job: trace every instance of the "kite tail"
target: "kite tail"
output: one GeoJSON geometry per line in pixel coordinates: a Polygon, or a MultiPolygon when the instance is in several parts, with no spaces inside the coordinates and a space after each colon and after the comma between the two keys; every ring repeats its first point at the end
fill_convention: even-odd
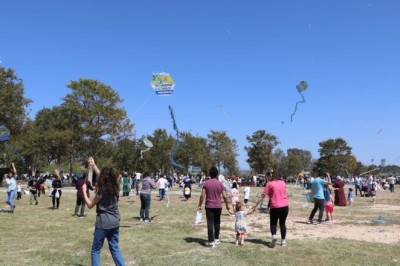
{"type": "Polygon", "coordinates": [[[144,152],[146,152],[150,150],[150,148],[146,148],[148,149],[142,150],[140,151],[141,159],[143,159],[143,156],[142,156],[144,152]]]}
{"type": "Polygon", "coordinates": [[[8,142],[6,142],[6,146],[12,149],[15,155],[25,163],[25,159],[16,149],[13,145],[8,142]]]}
{"type": "Polygon", "coordinates": [[[179,164],[174,161],[174,156],[178,147],[180,143],[179,139],[180,135],[178,128],[176,124],[174,115],[173,110],[171,106],[167,107],[169,108],[170,113],[173,124],[173,127],[176,132],[176,140],[174,145],[171,151],[170,156],[170,160],[171,164],[175,166],[175,167],[182,168],[182,165],[179,164]]]}
{"type": "Polygon", "coordinates": [[[302,99],[301,101],[297,101],[295,107],[295,109],[290,118],[291,118],[291,122],[293,122],[293,117],[297,111],[297,108],[299,103],[303,103],[304,104],[306,102],[304,97],[302,93],[300,91],[300,94],[302,98],[302,99]]]}

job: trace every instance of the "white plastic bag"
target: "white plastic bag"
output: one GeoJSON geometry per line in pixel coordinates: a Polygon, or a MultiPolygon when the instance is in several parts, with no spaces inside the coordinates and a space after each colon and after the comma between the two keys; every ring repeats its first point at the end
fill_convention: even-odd
{"type": "Polygon", "coordinates": [[[196,220],[195,219],[195,224],[197,224],[201,223],[202,219],[202,212],[201,211],[197,211],[196,220]]]}
{"type": "Polygon", "coordinates": [[[59,190],[57,190],[55,194],[55,198],[60,198],[59,190]]]}

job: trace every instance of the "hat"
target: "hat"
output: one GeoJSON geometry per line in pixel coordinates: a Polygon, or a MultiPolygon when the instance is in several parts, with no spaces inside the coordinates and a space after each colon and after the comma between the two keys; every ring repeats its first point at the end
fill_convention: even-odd
{"type": "Polygon", "coordinates": [[[340,180],[342,179],[341,176],[337,176],[337,179],[340,180]]]}

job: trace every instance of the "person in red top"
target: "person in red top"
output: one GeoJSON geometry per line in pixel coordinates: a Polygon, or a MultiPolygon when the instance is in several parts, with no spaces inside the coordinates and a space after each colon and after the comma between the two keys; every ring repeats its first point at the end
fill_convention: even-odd
{"type": "Polygon", "coordinates": [[[85,174],[84,175],[80,174],[77,176],[76,186],[77,193],[76,195],[77,197],[75,209],[74,216],[78,217],[83,218],[85,217],[84,213],[85,209],[85,205],[84,195],[82,194],[86,193],[89,199],[90,197],[89,190],[94,190],[94,189],[91,183],[88,179],[85,172],[85,174]],[[83,191],[82,187],[84,183],[85,185],[86,183],[86,191],[83,191]]]}
{"type": "Polygon", "coordinates": [[[279,220],[279,224],[281,233],[281,246],[286,246],[286,219],[289,212],[288,199],[286,191],[286,185],[284,181],[280,179],[280,178],[277,174],[273,173],[269,178],[268,183],[259,199],[257,200],[256,204],[253,208],[253,210],[256,210],[258,204],[263,201],[266,196],[268,196],[270,201],[270,229],[272,236],[272,240],[269,247],[274,247],[277,240],[277,235],[276,237],[278,220],[279,220]]]}
{"type": "Polygon", "coordinates": [[[213,248],[220,243],[219,237],[220,231],[220,220],[222,209],[222,205],[221,194],[223,198],[226,205],[226,208],[230,214],[231,213],[225,189],[222,183],[217,179],[218,173],[218,169],[214,166],[212,166],[209,171],[210,179],[206,181],[203,185],[201,195],[199,201],[198,207],[198,211],[202,212],[202,204],[205,198],[205,204],[206,216],[207,222],[209,247],[213,248]]]}

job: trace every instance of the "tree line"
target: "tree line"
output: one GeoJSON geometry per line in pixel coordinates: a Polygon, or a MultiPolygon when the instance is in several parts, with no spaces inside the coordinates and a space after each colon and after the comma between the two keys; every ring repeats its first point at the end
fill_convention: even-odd
{"type": "MultiPolygon", "coordinates": [[[[66,86],[71,91],[63,97],[60,105],[43,108],[36,113],[33,119],[28,116],[28,107],[33,102],[25,97],[23,81],[18,77],[13,69],[0,67],[0,125],[5,125],[11,132],[10,142],[24,158],[24,162],[16,163],[23,171],[38,172],[50,171],[57,167],[71,174],[79,171],[88,156],[95,156],[100,165],[108,165],[123,171],[147,171],[161,174],[172,173],[185,174],[194,169],[206,172],[211,165],[216,165],[220,171],[228,175],[240,174],[237,158],[238,154],[237,140],[228,136],[226,131],[210,131],[205,137],[194,135],[189,132],[180,131],[180,144],[173,158],[183,168],[174,168],[169,159],[169,154],[176,140],[166,129],[158,128],[151,135],[135,136],[134,126],[122,105],[123,100],[112,87],[94,79],[81,79],[71,82],[66,86]],[[140,151],[145,149],[144,137],[153,142],[153,147],[142,155],[140,151]]],[[[310,151],[299,148],[290,148],[285,152],[277,147],[280,143],[279,138],[261,128],[246,138],[248,145],[244,148],[248,157],[247,161],[253,174],[263,174],[271,168],[286,176],[296,175],[303,171],[309,171],[315,174],[321,171],[328,171],[335,175],[356,175],[372,169],[375,165],[366,166],[359,162],[351,152],[352,149],[343,138],[330,139],[320,142],[319,159],[313,159],[310,151]]],[[[3,141],[0,145],[0,164],[9,165],[20,160],[3,141]]],[[[385,166],[383,158],[380,166],[395,172],[399,170],[397,166],[385,166]]]]}

